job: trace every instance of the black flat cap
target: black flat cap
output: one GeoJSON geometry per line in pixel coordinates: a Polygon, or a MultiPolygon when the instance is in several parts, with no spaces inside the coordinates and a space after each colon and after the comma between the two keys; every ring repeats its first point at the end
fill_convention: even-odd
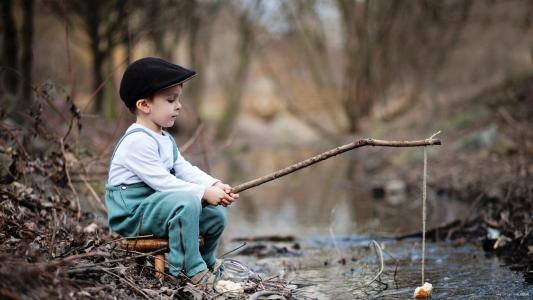
{"type": "Polygon", "coordinates": [[[145,57],[134,62],[127,67],[121,80],[119,93],[126,106],[131,109],[135,107],[137,100],[152,96],[156,92],[162,89],[167,88],[182,83],[196,75],[196,72],[166,61],[162,59],[153,57],[145,57]]]}

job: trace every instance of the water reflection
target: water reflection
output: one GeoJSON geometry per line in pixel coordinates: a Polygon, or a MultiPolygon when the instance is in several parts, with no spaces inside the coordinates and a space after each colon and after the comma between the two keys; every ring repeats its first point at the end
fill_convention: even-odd
{"type": "MultiPolygon", "coordinates": [[[[361,167],[361,157],[345,154],[322,162],[261,186],[242,192],[240,200],[229,209],[230,225],[228,230],[234,235],[265,234],[285,233],[297,235],[331,232],[352,234],[356,233],[389,235],[410,233],[421,230],[421,192],[419,187],[413,187],[405,191],[404,199],[395,204],[376,198],[375,187],[388,188],[381,182],[372,182],[361,167]]],[[[273,149],[240,155],[237,162],[235,156],[230,157],[228,165],[216,168],[213,172],[234,185],[255,178],[285,167],[293,163],[311,157],[320,150],[299,149],[273,149]]],[[[429,228],[463,217],[469,206],[450,199],[438,200],[430,195],[428,212],[429,228]]],[[[401,178],[395,180],[402,183],[401,178]]]]}

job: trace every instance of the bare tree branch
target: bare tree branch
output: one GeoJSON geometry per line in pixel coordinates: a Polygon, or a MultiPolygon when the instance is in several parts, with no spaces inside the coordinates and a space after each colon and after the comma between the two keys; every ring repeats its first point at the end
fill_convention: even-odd
{"type": "Polygon", "coordinates": [[[321,161],[345,152],[357,148],[365,146],[403,147],[417,147],[424,146],[441,145],[441,141],[437,139],[431,139],[408,141],[393,141],[369,139],[361,139],[345,145],[335,148],[312,157],[270,174],[247,182],[236,186],[232,189],[232,193],[237,193],[265,183],[289,174],[301,169],[309,166],[321,161]]]}

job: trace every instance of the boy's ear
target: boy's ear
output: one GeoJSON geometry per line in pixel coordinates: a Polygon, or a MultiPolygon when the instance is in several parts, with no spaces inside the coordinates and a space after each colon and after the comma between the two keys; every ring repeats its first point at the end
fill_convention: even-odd
{"type": "Polygon", "coordinates": [[[150,103],[145,99],[141,99],[136,102],[136,106],[137,110],[139,110],[145,113],[149,113],[150,111],[150,103]]]}

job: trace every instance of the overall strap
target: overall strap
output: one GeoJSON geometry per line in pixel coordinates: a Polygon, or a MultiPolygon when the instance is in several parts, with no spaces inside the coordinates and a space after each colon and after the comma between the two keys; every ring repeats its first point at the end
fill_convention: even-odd
{"type": "MultiPolygon", "coordinates": [[[[172,142],[173,146],[173,165],[174,165],[178,158],[178,154],[177,145],[175,140],[172,135],[167,133],[167,134],[172,142]]],[[[176,173],[174,167],[172,167],[170,171],[170,172],[172,175],[176,175],[176,173]]]]}
{"type": "Polygon", "coordinates": [[[171,140],[173,145],[173,162],[175,163],[178,158],[178,154],[177,145],[175,140],[173,136],[172,135],[167,133],[171,140]]]}
{"type": "Polygon", "coordinates": [[[111,160],[113,159],[118,148],[121,143],[124,139],[124,138],[130,134],[137,132],[143,132],[150,136],[156,142],[158,146],[158,152],[160,155],[160,145],[156,138],[149,133],[149,132],[142,128],[135,128],[130,131],[126,132],[119,141],[115,147],[115,148],[112,155],[111,160]]]}

